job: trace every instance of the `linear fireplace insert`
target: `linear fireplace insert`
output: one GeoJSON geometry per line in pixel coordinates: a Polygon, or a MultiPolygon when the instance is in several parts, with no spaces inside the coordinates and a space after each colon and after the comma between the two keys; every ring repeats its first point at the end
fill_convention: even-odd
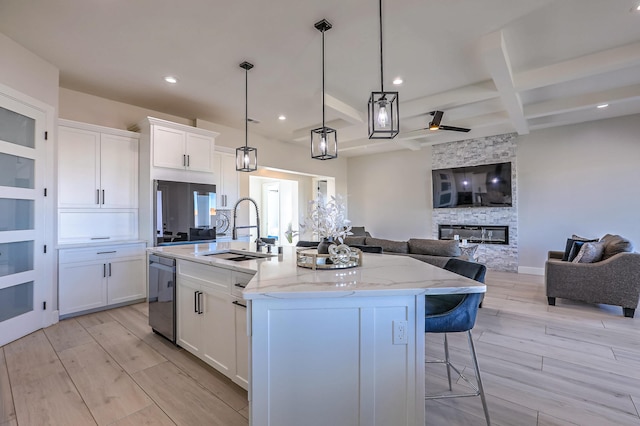
{"type": "Polygon", "coordinates": [[[483,225],[438,225],[438,226],[439,240],[454,240],[456,235],[462,240],[467,240],[468,243],[497,244],[509,245],[509,226],[483,225]]]}

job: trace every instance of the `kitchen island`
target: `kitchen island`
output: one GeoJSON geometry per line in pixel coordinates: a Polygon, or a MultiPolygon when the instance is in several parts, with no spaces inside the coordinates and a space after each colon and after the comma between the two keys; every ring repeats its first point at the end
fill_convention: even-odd
{"type": "Polygon", "coordinates": [[[255,247],[245,243],[229,243],[150,249],[186,261],[228,270],[232,272],[254,274],[242,292],[247,308],[246,316],[249,339],[250,366],[248,380],[251,425],[291,426],[304,425],[424,425],[424,295],[485,292],[484,285],[409,257],[378,254],[364,254],[362,266],[350,269],[314,270],[297,267],[294,247],[285,247],[283,254],[267,258],[237,261],[221,259],[211,255],[231,249],[254,251],[255,247]]]}

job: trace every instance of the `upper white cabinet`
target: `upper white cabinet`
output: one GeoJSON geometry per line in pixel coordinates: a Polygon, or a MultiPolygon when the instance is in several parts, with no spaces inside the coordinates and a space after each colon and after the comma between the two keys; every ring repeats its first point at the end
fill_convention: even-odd
{"type": "Polygon", "coordinates": [[[235,157],[232,153],[219,152],[215,152],[214,157],[214,164],[216,168],[216,197],[218,209],[228,209],[232,208],[238,199],[239,195],[239,178],[235,163],[235,157]]]}
{"type": "Polygon", "coordinates": [[[215,171],[213,155],[216,134],[205,130],[154,119],[148,118],[148,124],[151,128],[151,148],[154,167],[159,167],[211,173],[215,171]]]}
{"type": "Polygon", "coordinates": [[[137,208],[138,202],[138,137],[135,133],[95,127],[88,125],[60,120],[58,144],[58,208],[105,208],[109,209],[122,208],[137,208]]]}
{"type": "Polygon", "coordinates": [[[139,134],[127,131],[65,120],[59,120],[57,155],[58,195],[58,242],[62,244],[133,240],[138,239],[138,180],[139,134]]]}

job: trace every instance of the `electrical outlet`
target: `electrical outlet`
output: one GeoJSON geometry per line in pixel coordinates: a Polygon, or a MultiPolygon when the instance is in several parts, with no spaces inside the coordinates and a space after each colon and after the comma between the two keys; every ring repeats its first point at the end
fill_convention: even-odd
{"type": "Polygon", "coordinates": [[[401,320],[394,320],[393,323],[393,345],[408,345],[408,322],[401,320]]]}

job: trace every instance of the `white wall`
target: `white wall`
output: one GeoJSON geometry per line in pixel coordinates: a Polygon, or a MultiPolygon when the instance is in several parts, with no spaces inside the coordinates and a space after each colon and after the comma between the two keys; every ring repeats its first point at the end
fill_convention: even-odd
{"type": "Polygon", "coordinates": [[[349,189],[347,201],[350,220],[353,226],[363,226],[375,237],[399,240],[405,240],[411,238],[431,238],[432,207],[431,192],[431,148],[426,148],[419,151],[404,150],[361,157],[348,158],[348,173],[349,189]]]}
{"type": "Polygon", "coordinates": [[[193,120],[171,115],[156,111],[79,92],[63,88],[60,88],[60,101],[59,114],[60,118],[86,123],[104,126],[123,130],[127,130],[148,116],[166,120],[185,125],[194,125],[193,120]]]}
{"type": "Polygon", "coordinates": [[[537,131],[518,138],[518,148],[520,252],[520,267],[543,268],[548,250],[564,250],[566,238],[574,234],[598,238],[607,233],[623,235],[634,243],[636,251],[640,250],[640,116],[635,115],[537,131]]]}
{"type": "Polygon", "coordinates": [[[0,83],[53,107],[57,109],[58,99],[59,69],[22,47],[9,38],[0,33],[0,83]]]}

